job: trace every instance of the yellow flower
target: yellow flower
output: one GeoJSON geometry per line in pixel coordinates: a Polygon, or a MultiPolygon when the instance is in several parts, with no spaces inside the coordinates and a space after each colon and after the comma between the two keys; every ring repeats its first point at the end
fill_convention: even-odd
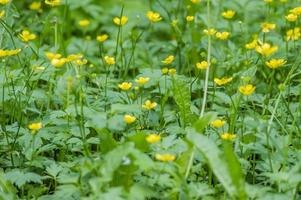
{"type": "Polygon", "coordinates": [[[196,63],[196,67],[199,69],[205,69],[209,66],[208,65],[207,61],[204,61],[196,63]]]}
{"type": "Polygon", "coordinates": [[[229,19],[233,18],[235,14],[235,11],[231,10],[226,10],[228,11],[223,12],[222,15],[224,18],[229,19]]]}
{"type": "Polygon", "coordinates": [[[118,84],[118,87],[122,90],[127,91],[132,87],[132,83],[128,82],[124,82],[120,84],[118,84]]]}
{"type": "Polygon", "coordinates": [[[115,58],[114,57],[106,56],[105,55],[104,59],[106,63],[106,64],[110,65],[114,65],[115,63],[115,58]]]}
{"type": "Polygon", "coordinates": [[[59,6],[61,2],[61,0],[45,0],[45,3],[51,6],[59,6]]]}
{"type": "Polygon", "coordinates": [[[4,50],[0,49],[0,57],[12,56],[17,55],[20,51],[21,53],[21,49],[9,50],[4,50]]]}
{"type": "Polygon", "coordinates": [[[146,15],[148,19],[152,22],[158,22],[162,20],[162,18],[159,13],[151,11],[148,11],[146,15]]]}
{"type": "Polygon", "coordinates": [[[150,110],[154,109],[157,105],[157,103],[155,102],[151,102],[150,100],[146,100],[148,101],[145,101],[144,105],[142,105],[143,108],[149,110],[150,110]]]}
{"type": "Polygon", "coordinates": [[[286,16],[285,17],[287,21],[291,22],[295,22],[297,20],[298,16],[299,15],[294,14],[290,13],[292,14],[289,14],[286,16]]]}
{"type": "Polygon", "coordinates": [[[209,36],[215,35],[217,31],[213,28],[209,29],[210,30],[206,29],[203,31],[206,35],[211,35],[209,36]]]}
{"type": "Polygon", "coordinates": [[[231,140],[236,138],[236,135],[235,134],[227,133],[223,133],[221,136],[222,139],[225,140],[231,140]]]}
{"type": "Polygon", "coordinates": [[[231,77],[227,78],[223,78],[219,79],[220,78],[214,78],[214,82],[218,85],[220,85],[218,86],[224,85],[232,81],[233,78],[231,77]]]}
{"type": "Polygon", "coordinates": [[[0,11],[0,20],[3,16],[4,18],[5,13],[5,10],[1,10],[3,11],[0,11]]]}
{"type": "Polygon", "coordinates": [[[62,66],[66,63],[66,58],[58,58],[60,59],[55,58],[51,60],[51,63],[53,66],[58,68],[62,66]]]}
{"type": "Polygon", "coordinates": [[[167,57],[162,61],[161,62],[165,64],[171,64],[175,59],[176,58],[172,55],[170,55],[167,57]]]}
{"type": "Polygon", "coordinates": [[[301,28],[297,27],[296,28],[288,30],[286,34],[286,39],[287,41],[292,40],[298,40],[300,37],[301,36],[300,29],[301,28]]]}
{"type": "Polygon", "coordinates": [[[171,154],[156,154],[155,156],[156,160],[166,162],[170,161],[174,161],[176,159],[175,155],[171,154]]]}
{"type": "Polygon", "coordinates": [[[239,92],[246,96],[247,96],[251,95],[255,90],[257,88],[253,86],[254,85],[248,84],[247,85],[241,86],[239,88],[239,92]]]}
{"type": "Polygon", "coordinates": [[[169,70],[169,69],[165,67],[166,68],[162,68],[161,71],[163,75],[164,75],[168,74],[169,70]]]}
{"type": "Polygon", "coordinates": [[[43,125],[41,124],[43,123],[40,122],[36,123],[32,123],[28,125],[28,127],[32,132],[34,134],[41,129],[43,125]]]}
{"type": "Polygon", "coordinates": [[[194,16],[187,16],[186,19],[187,22],[192,22],[194,20],[194,16]]]}
{"type": "Polygon", "coordinates": [[[147,83],[150,79],[149,77],[140,77],[134,81],[140,85],[143,85],[147,83]]]}
{"type": "Polygon", "coordinates": [[[86,59],[77,59],[79,60],[75,60],[75,64],[80,65],[84,65],[88,63],[88,60],[86,59]]]}
{"type": "Polygon", "coordinates": [[[131,115],[124,115],[124,120],[127,124],[131,124],[135,122],[136,121],[136,117],[135,117],[131,115]]]}
{"type": "Polygon", "coordinates": [[[98,42],[103,42],[107,40],[109,36],[106,34],[101,34],[103,35],[98,35],[96,39],[97,39],[98,42]]]}
{"type": "Polygon", "coordinates": [[[223,124],[227,123],[223,120],[218,119],[213,121],[209,124],[212,126],[216,128],[220,128],[221,127],[225,125],[223,124]]]}
{"type": "Polygon", "coordinates": [[[21,35],[19,35],[22,41],[25,42],[26,42],[36,39],[36,35],[32,33],[28,32],[30,31],[24,30],[19,34],[21,35]]]}
{"type": "Polygon", "coordinates": [[[121,19],[119,17],[115,17],[113,20],[113,21],[116,25],[121,26],[125,25],[127,23],[128,19],[126,16],[122,16],[121,19]]]}
{"type": "Polygon", "coordinates": [[[176,69],[172,68],[168,70],[168,72],[171,76],[172,75],[176,74],[176,69]]]}
{"type": "Polygon", "coordinates": [[[65,57],[66,62],[70,62],[78,60],[83,58],[83,55],[81,54],[73,54],[69,55],[66,59],[65,57]]]}
{"type": "Polygon", "coordinates": [[[41,2],[33,2],[29,5],[29,9],[31,10],[40,11],[38,12],[42,11],[41,8],[41,2]]]}
{"type": "Polygon", "coordinates": [[[58,59],[62,57],[62,55],[60,54],[58,54],[50,52],[46,52],[46,54],[45,52],[46,56],[49,60],[58,59]]]}
{"type": "Polygon", "coordinates": [[[201,0],[192,0],[190,1],[194,4],[201,2],[201,0]]]}
{"type": "Polygon", "coordinates": [[[256,47],[256,51],[262,55],[266,57],[270,56],[271,55],[277,51],[278,49],[278,47],[276,46],[272,46],[268,43],[263,43],[265,44],[262,44],[256,47]]]}
{"type": "Polygon", "coordinates": [[[224,40],[228,39],[228,38],[230,34],[229,32],[218,32],[215,34],[216,38],[217,38],[221,40],[224,40]]]}
{"type": "Polygon", "coordinates": [[[81,20],[78,22],[79,26],[84,27],[86,27],[90,25],[90,21],[88,19],[84,19],[82,20],[81,20]]]}
{"type": "Polygon", "coordinates": [[[149,143],[155,143],[161,140],[161,136],[157,134],[151,134],[146,137],[146,141],[149,143]]]}
{"type": "Polygon", "coordinates": [[[258,45],[258,41],[256,37],[254,40],[249,43],[248,42],[245,46],[245,48],[250,49],[255,49],[258,45]]]}
{"type": "Polygon", "coordinates": [[[284,59],[271,59],[270,61],[266,61],[265,63],[269,68],[274,69],[278,68],[284,65],[286,62],[284,59]]]}
{"type": "Polygon", "coordinates": [[[0,4],[4,5],[9,3],[11,1],[9,0],[0,0],[0,4]]]}
{"type": "Polygon", "coordinates": [[[296,7],[290,10],[289,12],[298,16],[301,14],[301,5],[300,7],[296,7]]]}
{"type": "Polygon", "coordinates": [[[272,23],[264,22],[266,23],[262,23],[261,26],[262,32],[266,33],[270,32],[270,31],[275,29],[276,28],[276,24],[272,23]]]}

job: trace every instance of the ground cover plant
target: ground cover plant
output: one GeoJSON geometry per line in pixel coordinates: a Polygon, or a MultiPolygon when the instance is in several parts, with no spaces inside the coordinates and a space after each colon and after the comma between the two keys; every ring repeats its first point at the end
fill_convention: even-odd
{"type": "Polygon", "coordinates": [[[52,199],[149,200],[231,199],[244,200],[294,200],[301,199],[301,58],[300,44],[301,0],[295,0],[67,0],[0,0],[0,167],[0,199],[31,199],[48,200],[52,199]]]}

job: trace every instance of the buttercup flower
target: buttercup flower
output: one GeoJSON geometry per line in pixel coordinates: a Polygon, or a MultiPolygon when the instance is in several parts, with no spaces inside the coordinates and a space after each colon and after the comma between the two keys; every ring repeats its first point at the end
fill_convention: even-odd
{"type": "Polygon", "coordinates": [[[45,4],[47,4],[51,6],[59,6],[61,2],[61,0],[45,0],[45,4]]]}
{"type": "Polygon", "coordinates": [[[206,29],[203,31],[206,35],[211,35],[209,36],[215,35],[217,31],[213,28],[209,29],[210,30],[206,29]]]}
{"type": "Polygon", "coordinates": [[[176,157],[174,156],[176,155],[170,154],[156,154],[155,156],[156,160],[166,162],[170,161],[174,161],[176,157]]]}
{"type": "Polygon", "coordinates": [[[253,86],[254,85],[248,84],[247,85],[241,86],[239,88],[239,92],[246,96],[247,96],[251,95],[255,90],[257,88],[253,86]]]}
{"type": "Polygon", "coordinates": [[[229,32],[216,32],[215,36],[217,36],[215,37],[221,40],[225,40],[228,39],[228,38],[230,34],[229,32]]]}
{"type": "Polygon", "coordinates": [[[154,109],[157,105],[157,103],[155,102],[151,102],[150,100],[146,100],[148,101],[144,101],[146,102],[141,106],[145,109],[150,110],[154,109]]]}
{"type": "Polygon", "coordinates": [[[103,35],[98,35],[96,39],[97,39],[98,42],[103,42],[107,40],[109,36],[106,34],[101,34],[103,35]]]}
{"type": "Polygon", "coordinates": [[[176,58],[172,55],[169,55],[168,57],[161,61],[162,63],[167,64],[171,64],[175,59],[176,58]]]}
{"type": "Polygon", "coordinates": [[[295,22],[297,20],[298,16],[299,15],[294,14],[290,13],[292,14],[289,14],[286,16],[285,17],[287,21],[291,22],[295,22]]]}
{"type": "Polygon", "coordinates": [[[266,61],[265,63],[269,68],[274,69],[278,68],[284,65],[286,62],[284,59],[271,59],[270,61],[266,61]]]}
{"type": "Polygon", "coordinates": [[[38,132],[42,127],[43,126],[41,122],[37,122],[39,123],[33,123],[28,125],[28,127],[32,132],[32,134],[34,134],[38,132]]]}
{"type": "Polygon", "coordinates": [[[169,70],[168,68],[162,68],[161,71],[163,75],[164,75],[168,74],[169,70]]]}
{"type": "Polygon", "coordinates": [[[209,124],[212,126],[216,128],[220,128],[221,127],[225,125],[223,124],[227,123],[223,120],[218,119],[213,121],[209,124]]]}
{"type": "Polygon", "coordinates": [[[115,58],[114,57],[106,56],[105,55],[104,59],[106,63],[106,64],[110,65],[114,65],[115,63],[115,58]]]}
{"type": "Polygon", "coordinates": [[[148,11],[146,15],[148,19],[152,22],[158,22],[162,20],[162,18],[159,13],[151,11],[148,11]]]}
{"type": "Polygon", "coordinates": [[[40,2],[34,1],[36,2],[33,2],[29,5],[29,9],[32,10],[38,11],[41,12],[42,11],[41,6],[42,5],[41,2],[40,2]]]}
{"type": "Polygon", "coordinates": [[[0,49],[0,57],[12,56],[17,55],[20,51],[21,53],[21,49],[9,50],[4,50],[0,49]]]}
{"type": "Polygon", "coordinates": [[[149,77],[139,77],[139,78],[135,80],[135,82],[142,86],[143,85],[147,83],[150,79],[149,77]]]}
{"type": "Polygon", "coordinates": [[[146,137],[146,141],[149,143],[155,143],[161,140],[161,136],[157,134],[151,134],[146,137]]]}
{"type": "Polygon", "coordinates": [[[249,43],[248,42],[245,46],[246,49],[255,49],[258,45],[258,41],[257,37],[255,38],[254,39],[254,40],[249,43]]]}
{"type": "Polygon", "coordinates": [[[208,66],[208,62],[207,61],[204,61],[196,63],[197,70],[198,69],[206,69],[208,66]]]}
{"type": "Polygon", "coordinates": [[[60,54],[49,52],[47,52],[45,53],[47,58],[50,60],[54,59],[58,59],[62,57],[62,55],[60,54]]]}
{"type": "Polygon", "coordinates": [[[126,16],[122,16],[121,18],[117,17],[114,18],[113,21],[116,25],[121,26],[125,25],[127,23],[128,19],[126,16]]]}
{"type": "Polygon", "coordinates": [[[22,41],[25,42],[26,42],[36,39],[36,35],[32,33],[28,32],[30,31],[24,30],[19,34],[21,35],[19,35],[22,41]]]}
{"type": "Polygon", "coordinates": [[[236,138],[236,135],[235,134],[227,133],[223,133],[222,135],[221,133],[221,138],[224,140],[231,140],[236,138]]]}
{"type": "Polygon", "coordinates": [[[186,19],[187,22],[192,22],[194,20],[194,16],[187,16],[186,19]]]}
{"type": "Polygon", "coordinates": [[[290,10],[289,12],[298,16],[301,15],[301,5],[300,7],[296,7],[290,10]]]}
{"type": "Polygon", "coordinates": [[[51,60],[51,63],[53,66],[58,68],[63,66],[66,62],[66,58],[58,58],[60,59],[55,58],[51,60]]]}
{"type": "Polygon", "coordinates": [[[124,120],[127,124],[131,124],[135,122],[136,121],[136,117],[135,117],[131,115],[124,115],[124,120]]]}
{"type": "Polygon", "coordinates": [[[86,27],[90,25],[90,21],[86,19],[82,19],[84,20],[81,20],[78,22],[79,26],[84,27],[86,27]]]}
{"type": "Polygon", "coordinates": [[[124,91],[128,91],[132,86],[132,83],[128,82],[124,82],[120,84],[118,84],[118,86],[119,88],[124,91]]]}
{"type": "Polygon", "coordinates": [[[9,0],[0,0],[0,4],[4,5],[9,3],[11,1],[9,0]]]}
{"type": "Polygon", "coordinates": [[[176,69],[172,68],[168,70],[168,72],[171,76],[172,75],[176,74],[176,69]]]}
{"type": "Polygon", "coordinates": [[[270,56],[271,55],[277,51],[278,49],[278,47],[276,46],[271,46],[271,45],[267,43],[263,43],[265,44],[259,45],[257,46],[256,49],[257,52],[266,57],[270,56]]]}
{"type": "Polygon", "coordinates": [[[227,78],[223,78],[219,79],[220,78],[214,78],[214,82],[219,86],[225,85],[226,84],[232,81],[234,79],[231,77],[227,78]]]}
{"type": "Polygon", "coordinates": [[[235,14],[235,11],[231,10],[226,10],[228,11],[223,12],[222,15],[224,18],[229,19],[233,18],[235,14]]]}
{"type": "Polygon", "coordinates": [[[293,40],[298,40],[300,37],[301,36],[300,29],[301,28],[297,27],[296,28],[288,30],[286,34],[286,39],[287,41],[291,40],[295,41],[293,40]]]}
{"type": "Polygon", "coordinates": [[[270,31],[275,29],[276,28],[276,24],[272,23],[268,23],[266,22],[262,24],[261,25],[262,32],[266,33],[270,32],[270,31]]]}
{"type": "Polygon", "coordinates": [[[201,2],[201,0],[192,0],[190,1],[194,4],[201,2]]]}

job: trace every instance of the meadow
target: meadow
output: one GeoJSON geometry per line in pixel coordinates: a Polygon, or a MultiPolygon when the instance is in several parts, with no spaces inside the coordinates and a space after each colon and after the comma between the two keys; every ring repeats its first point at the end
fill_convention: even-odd
{"type": "Polygon", "coordinates": [[[0,200],[28,199],[47,200],[218,200],[301,200],[301,32],[301,0],[0,0],[0,200]]]}

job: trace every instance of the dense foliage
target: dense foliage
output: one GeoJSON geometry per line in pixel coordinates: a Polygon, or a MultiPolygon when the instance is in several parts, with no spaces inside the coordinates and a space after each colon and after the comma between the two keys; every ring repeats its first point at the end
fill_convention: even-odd
{"type": "Polygon", "coordinates": [[[0,195],[0,199],[31,199],[48,200],[52,199],[149,200],[229,199],[292,200],[301,199],[301,71],[300,42],[301,0],[88,0],[0,0],[0,195]]]}

